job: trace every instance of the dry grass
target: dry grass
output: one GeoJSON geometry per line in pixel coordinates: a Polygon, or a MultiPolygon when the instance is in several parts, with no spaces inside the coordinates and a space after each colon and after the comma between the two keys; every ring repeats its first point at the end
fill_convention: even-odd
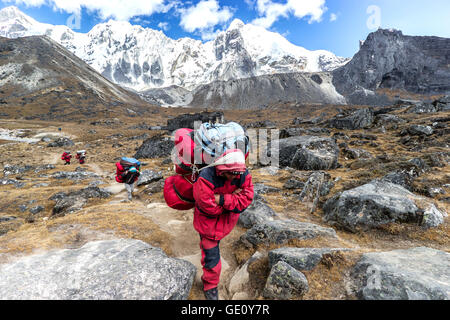
{"type": "MultiPolygon", "coordinates": [[[[10,222],[0,224],[0,232],[7,231],[0,239],[0,263],[18,256],[56,248],[77,248],[89,241],[116,238],[127,238],[138,239],[161,248],[169,255],[174,254],[174,238],[179,235],[166,233],[150,218],[142,214],[145,203],[164,202],[162,192],[148,196],[142,187],[136,192],[140,202],[130,204],[124,203],[111,204],[109,200],[91,200],[81,212],[43,221],[50,216],[54,203],[47,198],[60,191],[66,192],[87,187],[92,178],[76,184],[68,180],[50,179],[46,177],[57,171],[73,171],[78,165],[64,166],[59,157],[66,148],[46,148],[47,143],[27,144],[0,143],[0,170],[6,163],[20,165],[40,165],[55,162],[56,169],[37,173],[31,171],[20,175],[31,180],[21,180],[27,184],[19,189],[9,185],[0,187],[0,216],[12,215],[19,218],[10,222]],[[30,215],[28,209],[36,205],[43,205],[45,210],[36,216],[33,223],[26,222],[30,215]],[[37,182],[48,182],[48,187],[31,188],[37,182]],[[25,213],[18,210],[20,204],[29,204],[25,213]]],[[[320,238],[303,241],[291,241],[283,246],[312,248],[329,247],[351,248],[355,251],[328,257],[315,269],[306,273],[311,290],[302,299],[355,299],[346,293],[345,284],[348,273],[361,253],[425,246],[449,252],[450,233],[448,222],[438,228],[426,230],[417,225],[403,224],[391,224],[368,232],[351,233],[336,229],[338,240],[320,238]]],[[[71,150],[86,148],[88,152],[85,168],[89,171],[97,170],[102,173],[102,180],[107,184],[114,184],[115,163],[120,156],[132,156],[143,141],[126,139],[146,133],[150,136],[159,132],[126,128],[143,122],[148,125],[165,125],[168,118],[184,113],[203,110],[160,109],[147,118],[126,118],[118,115],[119,123],[114,125],[90,125],[91,119],[81,122],[59,122],[32,120],[0,120],[0,127],[11,129],[32,129],[32,133],[43,132],[57,132],[61,126],[63,134],[71,135],[76,144],[71,150]],[[114,142],[120,142],[123,146],[113,147],[114,142]],[[124,136],[116,139],[112,136],[118,133],[124,136]]],[[[401,125],[396,129],[381,133],[378,129],[347,132],[333,129],[331,135],[336,132],[344,132],[349,136],[356,133],[369,133],[377,136],[376,145],[348,146],[367,150],[375,157],[387,154],[390,161],[371,160],[365,161],[338,158],[343,167],[328,172],[332,180],[340,178],[328,196],[321,198],[322,202],[337,193],[363,184],[397,169],[403,168],[406,161],[414,157],[424,157],[426,153],[448,151],[443,147],[435,146],[415,152],[400,144],[398,134],[407,125],[401,125]]],[[[323,213],[320,208],[310,215],[307,203],[302,203],[292,191],[283,190],[283,184],[292,177],[305,182],[309,173],[281,170],[274,176],[263,174],[263,170],[253,169],[252,174],[254,183],[263,183],[283,191],[263,195],[267,202],[280,217],[313,223],[328,227],[322,220],[323,213]]],[[[225,111],[225,119],[245,123],[269,119],[277,124],[280,128],[291,127],[295,117],[312,118],[325,112],[330,116],[337,113],[337,106],[300,106],[281,105],[278,109],[225,111]]],[[[256,250],[266,253],[282,246],[272,245],[267,247],[247,248],[239,244],[237,240],[246,230],[238,227],[221,243],[221,253],[230,265],[231,273],[250,258],[256,250]]],[[[260,259],[250,265],[250,294],[259,299],[269,271],[267,259],[260,259]]],[[[418,190],[425,190],[428,186],[449,183],[450,169],[449,165],[423,173],[413,186],[418,190]]],[[[171,165],[161,165],[162,159],[142,159],[144,169],[163,171],[164,176],[170,175],[171,165]]],[[[402,115],[416,124],[437,116],[402,115]]],[[[202,287],[196,284],[191,291],[190,299],[203,299],[202,287]]],[[[433,199],[439,207],[450,213],[448,202],[440,201],[444,196],[433,199]]],[[[230,278],[228,274],[221,279],[225,283],[230,278]]],[[[440,143],[447,137],[440,137],[436,142],[440,143]]],[[[358,139],[351,138],[347,143],[358,139]]]]}

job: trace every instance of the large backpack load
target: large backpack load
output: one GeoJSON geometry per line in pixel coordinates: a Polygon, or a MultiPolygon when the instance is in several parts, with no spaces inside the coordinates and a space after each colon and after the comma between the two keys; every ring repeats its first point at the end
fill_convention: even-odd
{"type": "Polygon", "coordinates": [[[167,205],[172,208],[179,210],[188,210],[194,208],[193,188],[193,184],[197,179],[199,171],[211,163],[229,149],[239,149],[244,153],[246,160],[249,154],[249,139],[243,128],[238,124],[234,122],[225,124],[217,124],[203,123],[198,130],[194,130],[186,128],[182,128],[175,131],[174,136],[174,142],[175,146],[172,152],[171,157],[174,164],[177,175],[169,177],[165,180],[164,191],[164,195],[167,205]]]}
{"type": "Polygon", "coordinates": [[[219,157],[228,150],[233,149],[240,149],[247,159],[249,152],[250,145],[249,144],[249,138],[242,126],[235,122],[231,122],[224,124],[217,124],[203,123],[198,130],[195,131],[194,139],[196,151],[201,148],[203,155],[203,161],[209,164],[219,157]]]}
{"type": "Polygon", "coordinates": [[[120,161],[115,164],[117,169],[116,173],[116,177],[115,177],[117,182],[122,183],[131,184],[137,180],[140,175],[140,166],[141,164],[139,160],[132,158],[122,157],[120,161]]]}
{"type": "Polygon", "coordinates": [[[78,159],[80,164],[83,164],[85,161],[86,155],[86,151],[84,150],[79,150],[76,155],[76,159],[78,159]]]}

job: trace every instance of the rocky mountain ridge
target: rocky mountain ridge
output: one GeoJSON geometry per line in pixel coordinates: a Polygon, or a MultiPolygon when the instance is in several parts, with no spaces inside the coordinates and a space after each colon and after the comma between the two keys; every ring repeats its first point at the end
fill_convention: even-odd
{"type": "MultiPolygon", "coordinates": [[[[287,102],[295,104],[322,103],[361,105],[389,105],[395,102],[397,93],[402,92],[407,95],[416,94],[424,96],[449,94],[450,90],[450,39],[435,37],[421,37],[407,36],[396,30],[381,29],[368,35],[367,39],[363,42],[359,51],[348,63],[330,72],[312,73],[290,73],[276,74],[225,81],[215,81],[206,85],[202,85],[191,91],[181,93],[178,97],[172,88],[161,88],[152,101],[163,105],[173,103],[180,106],[196,106],[218,108],[253,108],[287,102]],[[386,91],[394,93],[386,95],[386,91]],[[167,94],[171,99],[165,99],[167,94]]],[[[148,100],[147,93],[143,92],[143,98],[148,100]]]]}

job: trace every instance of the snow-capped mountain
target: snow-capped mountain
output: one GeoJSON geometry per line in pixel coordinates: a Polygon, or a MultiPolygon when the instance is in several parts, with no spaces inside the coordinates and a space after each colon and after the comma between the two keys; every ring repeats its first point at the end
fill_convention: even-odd
{"type": "Polygon", "coordinates": [[[264,28],[244,23],[236,18],[227,30],[219,33],[215,40],[204,43],[190,38],[184,38],[175,40],[165,36],[163,32],[132,25],[127,22],[111,20],[97,25],[87,33],[78,33],[65,26],[57,26],[41,23],[26,15],[15,7],[11,6],[0,10],[0,36],[12,38],[34,35],[46,35],[62,45],[107,78],[116,83],[139,91],[176,85],[191,90],[200,85],[219,80],[224,81],[278,73],[331,71],[347,63],[350,59],[338,57],[332,53],[324,50],[310,51],[292,44],[279,34],[268,31],[264,28]]]}

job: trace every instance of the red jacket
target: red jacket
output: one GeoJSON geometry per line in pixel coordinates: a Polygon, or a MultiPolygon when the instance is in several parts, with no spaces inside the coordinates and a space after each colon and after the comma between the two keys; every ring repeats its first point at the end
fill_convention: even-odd
{"type": "Polygon", "coordinates": [[[71,154],[66,154],[68,153],[64,152],[61,157],[61,160],[65,160],[66,162],[70,162],[70,160],[72,156],[71,154]]]}
{"type": "MultiPolygon", "coordinates": [[[[116,165],[116,174],[115,178],[117,182],[121,183],[125,183],[125,180],[124,180],[127,173],[127,169],[126,171],[120,163],[121,162],[118,162],[114,165],[116,165]]],[[[139,176],[136,176],[133,182],[133,183],[137,181],[139,178],[139,176]]]]}
{"type": "Polygon", "coordinates": [[[209,167],[201,172],[193,187],[193,193],[195,201],[195,207],[193,224],[196,231],[204,237],[214,240],[220,240],[230,233],[236,224],[239,218],[239,214],[246,210],[252,202],[254,194],[252,178],[248,170],[237,179],[229,181],[223,177],[219,176],[219,173],[215,167],[209,167]],[[216,204],[214,194],[220,194],[220,205],[216,204]],[[238,188],[243,190],[237,194],[231,194],[238,188]]]}

